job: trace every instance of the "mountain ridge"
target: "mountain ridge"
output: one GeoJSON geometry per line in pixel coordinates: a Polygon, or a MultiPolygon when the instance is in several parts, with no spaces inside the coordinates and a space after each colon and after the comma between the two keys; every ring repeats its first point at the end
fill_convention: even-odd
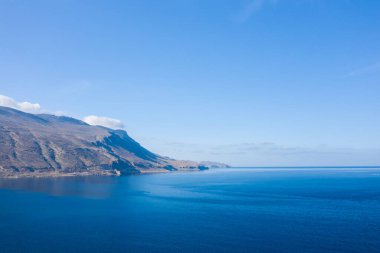
{"type": "Polygon", "coordinates": [[[190,171],[207,169],[207,167],[198,162],[176,160],[150,152],[129,136],[125,130],[115,130],[100,126],[93,126],[77,119],[64,116],[58,116],[47,114],[32,114],[6,107],[0,106],[0,177],[15,177],[34,176],[38,177],[51,176],[92,175],[121,175],[147,173],[175,171],[180,170],[190,171]]]}

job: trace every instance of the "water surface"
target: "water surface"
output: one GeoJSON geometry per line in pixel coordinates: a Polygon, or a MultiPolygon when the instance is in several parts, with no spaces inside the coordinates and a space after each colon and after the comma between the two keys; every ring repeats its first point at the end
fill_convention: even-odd
{"type": "Polygon", "coordinates": [[[303,252],[337,252],[378,253],[380,248],[380,168],[279,168],[267,169],[234,168],[230,169],[218,169],[194,173],[178,173],[122,177],[94,177],[39,179],[0,179],[0,253],[35,252],[41,253],[86,252],[263,252],[303,252]]]}

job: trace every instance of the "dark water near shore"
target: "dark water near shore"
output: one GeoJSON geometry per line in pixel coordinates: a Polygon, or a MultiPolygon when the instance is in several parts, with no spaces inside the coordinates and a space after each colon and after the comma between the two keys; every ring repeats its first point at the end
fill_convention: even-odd
{"type": "Polygon", "coordinates": [[[280,169],[223,169],[193,173],[179,173],[112,178],[106,177],[0,180],[0,253],[34,252],[43,253],[92,252],[231,252],[275,252],[306,253],[311,252],[380,253],[380,169],[372,168],[320,168],[297,169],[284,168],[280,169]]]}

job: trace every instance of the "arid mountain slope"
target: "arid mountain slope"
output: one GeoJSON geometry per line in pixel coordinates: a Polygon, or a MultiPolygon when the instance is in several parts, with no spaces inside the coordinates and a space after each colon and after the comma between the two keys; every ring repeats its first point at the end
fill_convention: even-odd
{"type": "Polygon", "coordinates": [[[179,161],[157,155],[144,148],[130,137],[124,130],[114,130],[98,126],[91,126],[74,118],[44,114],[31,114],[0,106],[0,177],[37,176],[89,175],[113,175],[150,172],[161,172],[175,170],[197,170],[206,168],[195,162],[187,161],[179,161]]]}

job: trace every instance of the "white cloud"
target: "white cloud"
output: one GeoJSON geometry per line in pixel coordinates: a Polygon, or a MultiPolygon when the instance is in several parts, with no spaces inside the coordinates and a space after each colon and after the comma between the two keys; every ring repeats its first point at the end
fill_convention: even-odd
{"type": "MultiPolygon", "coordinates": [[[[8,96],[0,95],[0,106],[8,107],[29,113],[42,113],[41,106],[37,103],[31,103],[26,101],[24,102],[19,102],[8,96]]],[[[113,129],[124,129],[124,125],[121,120],[105,117],[103,117],[92,115],[82,118],[83,121],[90,125],[95,125],[102,126],[113,129]]],[[[58,111],[52,114],[59,116],[68,115],[68,113],[60,111],[58,111]]]]}
{"type": "Polygon", "coordinates": [[[91,116],[84,117],[82,120],[88,124],[91,125],[103,126],[108,128],[115,129],[122,129],[124,128],[124,124],[120,120],[106,117],[102,117],[93,115],[89,115],[91,116]]]}
{"type": "Polygon", "coordinates": [[[2,95],[0,95],[0,106],[4,106],[30,113],[38,113],[41,111],[41,107],[38,103],[22,102],[18,102],[12,98],[2,95]]]}

